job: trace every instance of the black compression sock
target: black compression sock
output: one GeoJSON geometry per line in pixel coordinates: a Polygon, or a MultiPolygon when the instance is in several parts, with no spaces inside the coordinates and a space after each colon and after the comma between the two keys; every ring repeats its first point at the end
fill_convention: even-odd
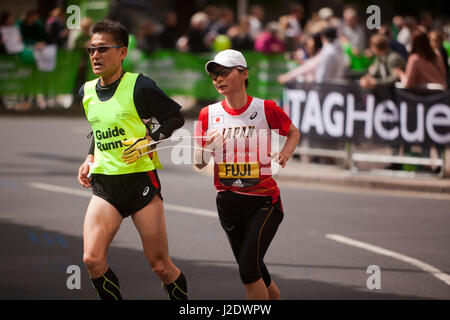
{"type": "Polygon", "coordinates": [[[94,287],[102,300],[123,300],[121,295],[119,283],[118,279],[112,270],[109,268],[105,274],[100,277],[95,279],[90,279],[94,287]]]}
{"type": "Polygon", "coordinates": [[[166,285],[162,283],[162,285],[166,293],[170,300],[188,300],[187,291],[187,285],[186,280],[182,272],[179,276],[173,283],[166,285]]]}

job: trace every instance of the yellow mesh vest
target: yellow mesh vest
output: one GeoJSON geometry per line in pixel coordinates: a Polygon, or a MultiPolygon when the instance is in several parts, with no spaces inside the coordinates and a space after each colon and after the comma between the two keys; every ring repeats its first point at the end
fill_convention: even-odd
{"type": "MultiPolygon", "coordinates": [[[[154,170],[155,166],[149,156],[142,156],[135,162],[131,164],[127,164],[120,158],[123,148],[122,141],[128,139],[135,137],[143,137],[147,134],[145,125],[140,118],[136,110],[133,98],[134,88],[138,74],[126,72],[123,76],[113,96],[108,100],[103,102],[99,100],[95,88],[98,79],[86,82],[84,86],[84,92],[83,105],[87,119],[91,125],[95,141],[95,146],[94,153],[95,161],[90,172],[103,174],[114,175],[124,174],[154,170]]],[[[161,166],[158,159],[159,166],[161,166]]]]}

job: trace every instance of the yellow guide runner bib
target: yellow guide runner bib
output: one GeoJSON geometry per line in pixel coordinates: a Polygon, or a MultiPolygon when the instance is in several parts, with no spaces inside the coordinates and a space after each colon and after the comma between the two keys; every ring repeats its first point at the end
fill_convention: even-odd
{"type": "Polygon", "coordinates": [[[146,127],[140,118],[136,110],[133,98],[134,88],[138,74],[126,72],[123,76],[113,96],[108,100],[103,102],[99,100],[95,87],[98,79],[86,82],[84,86],[84,92],[83,105],[87,119],[91,125],[94,137],[95,144],[94,155],[95,161],[90,171],[92,173],[115,175],[149,171],[152,170],[162,168],[156,153],[157,152],[153,152],[153,160],[147,155],[141,157],[135,162],[131,164],[127,164],[120,158],[123,148],[122,141],[128,139],[135,137],[144,137],[146,134],[146,127]]]}

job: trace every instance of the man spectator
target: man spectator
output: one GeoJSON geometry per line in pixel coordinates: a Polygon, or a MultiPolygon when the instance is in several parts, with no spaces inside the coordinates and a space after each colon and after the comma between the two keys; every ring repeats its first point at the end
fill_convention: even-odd
{"type": "Polygon", "coordinates": [[[449,73],[448,54],[446,49],[443,46],[444,37],[442,32],[439,30],[432,30],[429,34],[430,42],[431,46],[435,51],[439,51],[443,60],[446,71],[446,75],[448,79],[449,73]]]}
{"type": "Polygon", "coordinates": [[[182,36],[177,42],[177,48],[182,51],[188,51],[196,53],[209,51],[209,47],[206,43],[206,35],[208,31],[209,19],[207,14],[201,11],[194,14],[191,18],[190,23],[190,27],[185,35],[182,36]]]}
{"type": "Polygon", "coordinates": [[[404,45],[393,39],[393,36],[392,31],[390,25],[387,24],[380,26],[379,33],[383,35],[388,38],[389,44],[389,49],[401,55],[404,60],[407,61],[408,57],[408,53],[404,45]]]}
{"type": "Polygon", "coordinates": [[[250,33],[253,39],[256,39],[259,34],[263,31],[263,21],[265,12],[264,11],[263,7],[259,5],[252,5],[249,10],[250,14],[248,18],[249,19],[250,27],[250,33]]]}
{"type": "Polygon", "coordinates": [[[374,53],[376,57],[373,63],[369,68],[369,73],[360,79],[360,84],[363,89],[371,90],[381,85],[386,86],[393,86],[398,79],[397,75],[395,74],[394,69],[397,68],[404,70],[405,66],[405,62],[399,54],[390,50],[389,45],[388,38],[381,34],[374,34],[370,40],[370,50],[374,53]]]}
{"type": "Polygon", "coordinates": [[[137,36],[137,48],[148,54],[149,54],[156,50],[160,48],[159,40],[159,36],[157,32],[157,26],[155,22],[149,19],[141,21],[138,29],[137,36]]]}
{"type": "Polygon", "coordinates": [[[167,49],[175,49],[176,45],[176,42],[180,36],[178,24],[178,15],[174,12],[168,12],[164,19],[164,23],[162,32],[160,33],[159,40],[162,48],[167,49]]]}
{"type": "Polygon", "coordinates": [[[22,37],[25,45],[30,45],[32,46],[38,44],[38,46],[45,45],[46,37],[45,30],[41,20],[37,11],[35,10],[30,10],[25,14],[25,18],[21,21],[18,22],[22,37]]]}
{"type": "Polygon", "coordinates": [[[304,7],[300,4],[294,3],[289,4],[289,14],[285,16],[280,17],[280,22],[281,32],[283,35],[285,42],[287,51],[295,51],[299,43],[302,30],[300,22],[304,16],[304,7]]]}
{"type": "Polygon", "coordinates": [[[342,48],[338,39],[337,38],[337,32],[335,28],[327,27],[321,34],[321,38],[323,45],[322,49],[320,53],[320,64],[316,71],[315,78],[316,82],[338,81],[344,79],[344,75],[346,64],[342,48]]]}
{"type": "Polygon", "coordinates": [[[398,32],[397,37],[397,41],[405,46],[405,47],[409,54],[411,51],[412,45],[412,41],[411,37],[412,33],[416,30],[418,26],[415,18],[411,16],[408,16],[404,18],[404,24],[400,31],[398,32]]]}
{"type": "Polygon", "coordinates": [[[340,31],[342,36],[351,44],[353,53],[356,55],[359,55],[363,53],[367,46],[367,38],[365,30],[359,22],[359,18],[356,10],[353,6],[349,6],[344,9],[343,17],[344,19],[344,24],[340,31]]]}

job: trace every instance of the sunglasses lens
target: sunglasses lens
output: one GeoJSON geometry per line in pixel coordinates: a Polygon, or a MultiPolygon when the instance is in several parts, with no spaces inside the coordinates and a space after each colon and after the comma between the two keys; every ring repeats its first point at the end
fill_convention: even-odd
{"type": "Polygon", "coordinates": [[[104,46],[100,46],[98,47],[88,47],[87,50],[90,55],[94,55],[96,50],[97,51],[100,53],[104,53],[109,49],[112,47],[104,46]]]}
{"type": "Polygon", "coordinates": [[[108,47],[97,47],[97,51],[100,53],[104,53],[110,48],[108,47]]]}
{"type": "Polygon", "coordinates": [[[234,68],[225,68],[217,72],[213,73],[210,74],[212,79],[215,80],[220,76],[223,77],[227,77],[231,72],[234,68]]]}

